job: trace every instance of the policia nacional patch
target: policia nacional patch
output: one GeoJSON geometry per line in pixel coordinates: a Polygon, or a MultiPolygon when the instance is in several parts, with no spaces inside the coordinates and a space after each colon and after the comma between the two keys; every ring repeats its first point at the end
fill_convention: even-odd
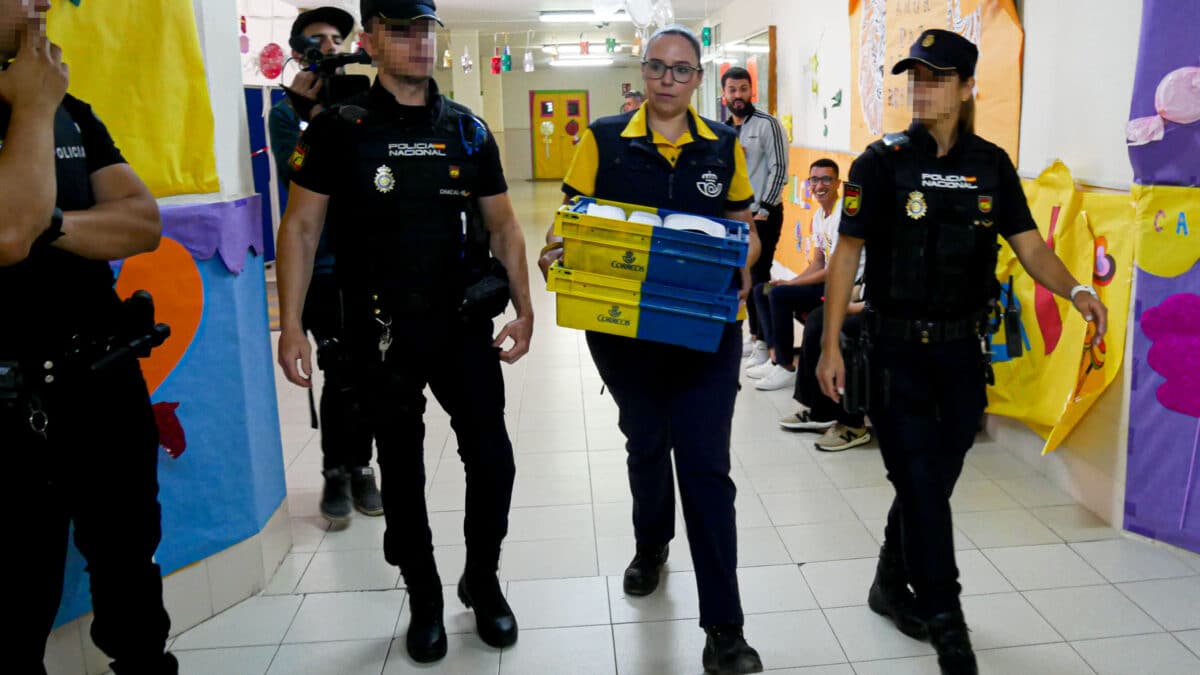
{"type": "Polygon", "coordinates": [[[847,181],[844,185],[843,214],[853,217],[857,215],[861,208],[861,202],[862,190],[861,186],[847,181]]]}
{"type": "Polygon", "coordinates": [[[289,166],[294,171],[298,171],[303,167],[308,149],[308,145],[300,141],[289,159],[289,166]]]}

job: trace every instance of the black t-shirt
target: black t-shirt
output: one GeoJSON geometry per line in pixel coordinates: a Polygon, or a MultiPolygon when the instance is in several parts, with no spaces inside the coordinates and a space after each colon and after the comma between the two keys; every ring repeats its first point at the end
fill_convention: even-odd
{"type": "MultiPolygon", "coordinates": [[[[113,287],[113,275],[108,262],[91,260],[49,246],[37,246],[25,260],[12,266],[0,267],[0,359],[36,357],[50,354],[77,333],[89,334],[104,324],[119,302],[113,287]]],[[[101,169],[126,162],[105,127],[87,104],[68,95],[57,110],[54,127],[57,191],[56,205],[64,211],[86,210],[96,205],[90,176],[101,169]]],[[[0,101],[0,139],[7,135],[12,108],[0,101]]]]}
{"type": "MultiPolygon", "coordinates": [[[[303,135],[291,163],[292,181],[305,188],[324,195],[336,195],[352,174],[344,169],[354,160],[354,143],[349,136],[354,132],[352,126],[336,118],[337,113],[329,109],[313,119],[303,135]]],[[[442,104],[436,84],[431,79],[430,106],[408,106],[399,104],[392,95],[377,82],[366,96],[366,107],[370,115],[385,120],[397,129],[414,130],[431,129],[442,104]]],[[[478,168],[473,194],[477,197],[488,197],[506,193],[508,188],[504,175],[498,146],[489,128],[484,142],[475,160],[478,168]]]]}

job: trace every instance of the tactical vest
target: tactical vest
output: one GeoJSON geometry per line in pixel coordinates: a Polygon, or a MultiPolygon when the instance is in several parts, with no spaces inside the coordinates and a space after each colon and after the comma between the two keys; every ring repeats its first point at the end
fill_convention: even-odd
{"type": "Polygon", "coordinates": [[[631,139],[620,136],[633,113],[598,120],[592,127],[598,149],[598,162],[594,196],[603,199],[659,208],[665,208],[708,217],[724,217],[726,203],[735,168],[734,155],[737,137],[735,132],[715,122],[707,122],[719,139],[714,141],[700,137],[689,113],[689,126],[694,140],[684,146],[675,166],[661,155],[649,136],[631,139]]]}
{"type": "Polygon", "coordinates": [[[906,314],[899,318],[972,318],[985,311],[998,293],[995,271],[999,247],[994,218],[999,179],[995,155],[987,148],[973,143],[963,149],[963,158],[951,172],[928,162],[903,139],[899,146],[878,141],[868,148],[884,158],[894,178],[894,193],[889,226],[880,227],[869,247],[867,285],[873,307],[885,315],[906,314]],[[877,250],[886,252],[883,265],[870,265],[877,250]]]}
{"type": "Polygon", "coordinates": [[[349,127],[351,165],[344,167],[348,175],[330,201],[330,244],[336,258],[336,275],[347,293],[380,293],[396,313],[449,311],[461,302],[463,289],[489,264],[488,236],[479,213],[476,191],[480,152],[487,140],[486,126],[466,108],[442,97],[436,104],[432,128],[400,129],[361,106],[365,95],[334,107],[335,114],[349,127]]]}

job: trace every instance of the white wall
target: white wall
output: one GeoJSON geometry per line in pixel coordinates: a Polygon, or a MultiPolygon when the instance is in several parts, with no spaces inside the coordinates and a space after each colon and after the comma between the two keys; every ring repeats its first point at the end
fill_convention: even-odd
{"type": "MultiPolygon", "coordinates": [[[[246,108],[241,77],[241,64],[238,43],[239,32],[236,20],[238,9],[237,0],[193,0],[214,118],[215,153],[222,200],[254,194],[254,186],[249,149],[249,135],[246,108]]],[[[177,202],[195,198],[175,199],[165,201],[177,202]]]]}
{"type": "Polygon", "coordinates": [[[1095,0],[1038,0],[1024,3],[1025,59],[1019,171],[1023,176],[1035,176],[1055,158],[1062,158],[1079,182],[1126,190],[1134,178],[1123,136],[1129,113],[1138,48],[1142,2],[1137,0],[1104,3],[1104,12],[1097,12],[1095,0]],[[1079,22],[1086,15],[1087,24],[1079,22]]]}

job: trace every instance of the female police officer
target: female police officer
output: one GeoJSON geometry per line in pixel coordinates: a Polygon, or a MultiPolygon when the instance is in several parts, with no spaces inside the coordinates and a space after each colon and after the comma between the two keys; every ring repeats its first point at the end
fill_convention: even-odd
{"type": "Polygon", "coordinates": [[[985,317],[998,289],[995,277],[997,234],[1004,236],[1031,277],[1056,294],[1069,299],[1087,320],[1096,322],[1097,341],[1106,329],[1106,309],[1089,286],[1080,286],[1040,237],[1010,159],[1003,150],[973,134],[973,76],[979,50],[967,40],[946,30],[927,30],[912,45],[909,56],[894,66],[893,73],[909,71],[914,122],[905,133],[889,135],[869,147],[853,164],[845,190],[839,245],[831,264],[819,376],[824,392],[836,401],[845,391],[845,366],[838,338],[846,311],[857,261],[864,242],[868,249],[866,268],[871,379],[869,411],[896,496],[890,511],[876,576],[868,598],[871,609],[892,619],[906,635],[931,638],[943,673],[977,673],[962,609],[952,535],[950,498],[986,403],[985,317]]]}
{"type": "MultiPolygon", "coordinates": [[[[730,436],[741,349],[741,323],[730,323],[715,353],[708,354],[668,345],[596,333],[586,335],[596,366],[620,409],[619,426],[627,438],[629,480],[634,500],[633,516],[637,550],[623,581],[627,595],[647,595],[656,589],[674,531],[674,490],[670,450],[674,449],[686,525],[699,588],[700,622],[709,636],[701,659],[707,671],[725,673],[760,672],[760,658],[741,636],[743,620],[736,574],[735,486],[730,478],[730,436]]],[[[753,226],[749,206],[753,197],[743,151],[732,128],[702,119],[688,104],[702,77],[699,40],[686,28],[675,26],[661,29],[649,39],[642,67],[648,98],[644,106],[625,114],[596,120],[582,138],[563,188],[568,197],[583,195],[698,214],[742,220],[753,226]]],[[[561,255],[561,243],[551,240],[540,261],[543,270],[561,255]]],[[[758,255],[757,235],[751,234],[749,265],[758,255]]],[[[748,288],[748,274],[743,270],[742,288],[748,288]]]]}

